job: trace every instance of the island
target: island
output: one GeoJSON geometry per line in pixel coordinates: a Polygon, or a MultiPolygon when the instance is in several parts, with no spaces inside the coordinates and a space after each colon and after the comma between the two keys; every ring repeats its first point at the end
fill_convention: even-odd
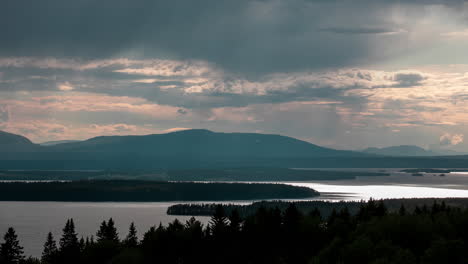
{"type": "Polygon", "coordinates": [[[175,201],[216,201],[239,200],[280,199],[298,199],[314,197],[320,195],[317,191],[304,187],[299,187],[281,184],[245,183],[207,183],[185,182],[169,182],[118,180],[85,180],[81,181],[59,182],[0,182],[0,201],[93,201],[97,202],[104,201],[125,202],[129,201],[142,202],[175,201]]]}

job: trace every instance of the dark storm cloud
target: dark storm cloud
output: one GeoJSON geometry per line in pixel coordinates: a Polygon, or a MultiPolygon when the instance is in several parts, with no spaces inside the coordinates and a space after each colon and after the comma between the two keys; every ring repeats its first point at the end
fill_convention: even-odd
{"type": "MultiPolygon", "coordinates": [[[[347,66],[369,60],[368,35],[392,32],[392,25],[387,25],[383,17],[388,6],[403,1],[339,0],[332,1],[314,0],[293,0],[289,1],[273,0],[248,1],[212,0],[194,1],[172,0],[168,1],[138,0],[105,0],[101,1],[87,0],[72,1],[56,0],[32,1],[20,0],[0,2],[0,22],[2,29],[0,47],[0,56],[39,56],[101,58],[124,56],[183,59],[199,59],[212,62],[228,70],[253,75],[259,73],[347,66]],[[329,32],[341,33],[345,35],[362,35],[357,37],[341,36],[329,32]],[[333,15],[333,25],[325,23],[333,15]],[[359,15],[365,10],[366,16],[359,15]],[[360,22],[357,28],[354,21],[360,22]]],[[[461,1],[412,0],[407,2],[413,4],[455,4],[461,1]]]]}
{"type": "Polygon", "coordinates": [[[393,79],[398,84],[394,86],[409,87],[421,85],[422,81],[423,81],[427,79],[427,77],[420,73],[406,73],[403,72],[395,74],[395,75],[393,79]]]}
{"type": "MultiPolygon", "coordinates": [[[[274,104],[298,101],[329,100],[339,101],[344,104],[353,107],[358,107],[368,101],[367,98],[363,96],[344,95],[345,91],[356,87],[348,87],[340,89],[329,87],[312,88],[306,85],[301,85],[288,87],[288,91],[269,91],[264,94],[242,93],[243,94],[214,91],[209,91],[188,94],[180,89],[161,89],[151,84],[138,84],[131,87],[132,96],[141,97],[158,104],[175,106],[193,109],[205,109],[221,107],[243,107],[254,104],[274,104]]],[[[101,89],[94,89],[95,92],[103,93],[112,95],[123,96],[128,95],[128,87],[122,86],[115,86],[111,89],[104,87],[101,89]]],[[[178,113],[183,114],[183,112],[178,113]]]]}

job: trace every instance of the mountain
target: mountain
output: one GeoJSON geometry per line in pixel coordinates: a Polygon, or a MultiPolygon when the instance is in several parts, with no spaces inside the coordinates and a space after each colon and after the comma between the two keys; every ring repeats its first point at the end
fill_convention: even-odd
{"type": "Polygon", "coordinates": [[[468,153],[466,152],[462,152],[446,149],[436,148],[438,149],[430,149],[431,152],[434,152],[440,154],[438,155],[447,156],[466,155],[468,155],[468,153]]]}
{"type": "Polygon", "coordinates": [[[219,133],[201,129],[194,129],[162,134],[157,134],[141,136],[106,136],[96,137],[85,141],[54,145],[47,148],[51,151],[62,152],[87,153],[97,153],[111,155],[123,155],[128,154],[135,155],[139,157],[150,157],[207,158],[213,159],[226,158],[283,158],[316,157],[357,156],[363,156],[363,154],[355,152],[336,150],[322,147],[303,141],[294,138],[278,135],[261,134],[251,133],[219,133]]]}
{"type": "Polygon", "coordinates": [[[385,156],[440,156],[441,154],[416,146],[412,145],[402,145],[400,146],[395,146],[380,148],[368,148],[364,150],[361,151],[364,153],[373,154],[385,156]]]}
{"type": "Polygon", "coordinates": [[[0,152],[26,152],[33,151],[37,150],[37,145],[33,143],[28,139],[25,137],[18,135],[2,131],[0,131],[0,152]]]}
{"type": "Polygon", "coordinates": [[[279,135],[248,133],[219,133],[201,129],[194,129],[162,134],[156,134],[140,136],[100,136],[83,141],[61,142],[54,142],[42,145],[36,144],[21,136],[5,133],[4,142],[10,142],[7,148],[3,147],[0,153],[0,169],[51,169],[55,170],[84,169],[136,169],[140,170],[151,169],[177,168],[270,166],[288,167],[298,165],[295,161],[315,158],[366,157],[370,155],[357,152],[329,149],[293,138],[279,135]]]}
{"type": "Polygon", "coordinates": [[[49,141],[41,143],[39,143],[39,145],[44,146],[52,146],[60,144],[70,143],[81,142],[78,140],[62,140],[60,141],[49,141]]]}
{"type": "Polygon", "coordinates": [[[282,168],[425,168],[437,167],[450,168],[465,168],[468,161],[468,156],[453,156],[437,157],[429,156],[430,152],[413,146],[403,146],[391,148],[384,155],[380,149],[377,154],[372,149],[366,153],[331,149],[319,146],[293,138],[279,135],[248,133],[219,133],[201,129],[194,129],[162,134],[158,134],[139,136],[102,136],[89,139],[84,141],[72,142],[43,146],[33,143],[24,137],[4,132],[0,132],[0,169],[31,170],[52,170],[56,171],[67,170],[156,171],[171,169],[220,168],[246,168],[259,167],[282,168]]]}

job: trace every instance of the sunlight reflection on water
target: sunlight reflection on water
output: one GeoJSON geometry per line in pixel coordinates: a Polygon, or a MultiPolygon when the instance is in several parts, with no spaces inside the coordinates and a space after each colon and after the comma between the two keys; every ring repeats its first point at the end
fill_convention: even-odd
{"type": "Polygon", "coordinates": [[[321,193],[342,193],[351,196],[347,197],[346,196],[341,200],[367,200],[371,198],[378,199],[407,198],[459,198],[468,197],[468,190],[421,186],[401,185],[361,185],[363,186],[355,185],[339,185],[315,183],[299,182],[295,182],[293,183],[286,183],[291,185],[312,188],[321,193]]]}

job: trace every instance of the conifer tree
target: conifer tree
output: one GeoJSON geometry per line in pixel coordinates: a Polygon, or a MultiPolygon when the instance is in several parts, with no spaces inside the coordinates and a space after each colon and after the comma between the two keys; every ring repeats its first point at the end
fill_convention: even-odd
{"type": "Polygon", "coordinates": [[[399,209],[399,215],[402,216],[406,215],[406,209],[404,205],[402,203],[399,209]]]}
{"type": "Polygon", "coordinates": [[[135,247],[138,245],[138,241],[137,232],[136,228],[133,222],[130,224],[129,231],[129,232],[127,236],[124,241],[125,246],[130,247],[135,247]]]}
{"type": "Polygon", "coordinates": [[[49,232],[47,236],[46,242],[45,242],[43,251],[42,253],[41,262],[45,264],[49,264],[56,263],[56,260],[58,251],[56,243],[51,232],[49,232]]]}
{"type": "Polygon", "coordinates": [[[196,218],[192,216],[189,220],[186,221],[185,227],[188,229],[192,228],[196,223],[198,221],[195,219],[196,218]]]}
{"type": "Polygon", "coordinates": [[[61,239],[60,240],[60,249],[63,250],[73,249],[74,250],[79,248],[79,244],[76,232],[75,231],[75,227],[73,219],[68,219],[70,220],[67,220],[66,224],[63,230],[63,234],[61,239]]]}
{"type": "Polygon", "coordinates": [[[119,242],[119,239],[117,230],[115,226],[115,224],[112,218],[111,217],[108,221],[107,225],[107,229],[106,236],[107,240],[115,242],[119,242]]]}
{"type": "MultiPolygon", "coordinates": [[[[337,219],[338,215],[335,208],[333,208],[329,216],[328,217],[327,221],[328,225],[332,225],[335,221],[337,219]]],[[[364,211],[361,206],[361,208],[360,212],[363,212],[364,211]]]]}
{"type": "Polygon", "coordinates": [[[187,231],[191,234],[192,238],[197,239],[201,239],[203,235],[203,226],[200,221],[196,220],[195,217],[191,217],[190,219],[186,221],[185,227],[187,231]]]}
{"type": "Polygon", "coordinates": [[[81,237],[79,241],[79,247],[81,252],[84,251],[84,250],[86,246],[85,241],[83,237],[81,237]]]}
{"type": "Polygon", "coordinates": [[[85,242],[85,248],[89,247],[91,245],[89,237],[86,237],[85,242]]]}
{"type": "Polygon", "coordinates": [[[229,221],[229,228],[232,232],[236,232],[239,231],[241,226],[242,220],[237,209],[233,209],[235,210],[232,210],[230,216],[228,217],[229,221]]]}
{"type": "Polygon", "coordinates": [[[80,250],[79,243],[76,232],[75,231],[75,227],[73,219],[69,219],[66,223],[65,227],[64,227],[62,236],[59,243],[60,247],[59,252],[59,263],[78,263],[80,254],[80,250]]]}
{"type": "Polygon", "coordinates": [[[284,225],[286,228],[287,229],[295,229],[297,226],[302,216],[301,214],[294,203],[291,203],[285,211],[283,219],[284,219],[284,225]]]}
{"type": "Polygon", "coordinates": [[[313,211],[309,212],[309,216],[313,217],[317,217],[317,218],[321,219],[321,213],[320,211],[316,206],[313,211]]]}
{"type": "Polygon", "coordinates": [[[110,218],[107,222],[105,221],[102,222],[100,228],[96,234],[97,238],[97,242],[107,241],[118,242],[119,242],[118,234],[116,229],[115,224],[112,218],[110,218]]]}
{"type": "Polygon", "coordinates": [[[222,205],[217,205],[215,209],[215,211],[212,217],[211,218],[210,222],[212,233],[215,237],[220,236],[224,233],[227,226],[227,218],[225,214],[224,209],[222,205]]]}
{"type": "Polygon", "coordinates": [[[347,206],[341,209],[339,214],[338,217],[344,221],[347,222],[349,222],[351,218],[351,215],[349,211],[347,206]]]}
{"type": "Polygon", "coordinates": [[[23,253],[23,249],[24,248],[19,245],[19,241],[15,231],[12,227],[9,227],[4,237],[4,241],[0,246],[0,262],[3,264],[15,264],[19,263],[25,259],[23,253]]]}
{"type": "Polygon", "coordinates": [[[383,216],[387,213],[387,209],[383,201],[384,200],[380,200],[377,204],[375,211],[375,215],[378,216],[382,217],[383,216]]]}
{"type": "Polygon", "coordinates": [[[99,230],[98,230],[96,235],[97,239],[97,242],[100,242],[106,240],[107,224],[108,223],[104,220],[101,224],[99,230]]]}

